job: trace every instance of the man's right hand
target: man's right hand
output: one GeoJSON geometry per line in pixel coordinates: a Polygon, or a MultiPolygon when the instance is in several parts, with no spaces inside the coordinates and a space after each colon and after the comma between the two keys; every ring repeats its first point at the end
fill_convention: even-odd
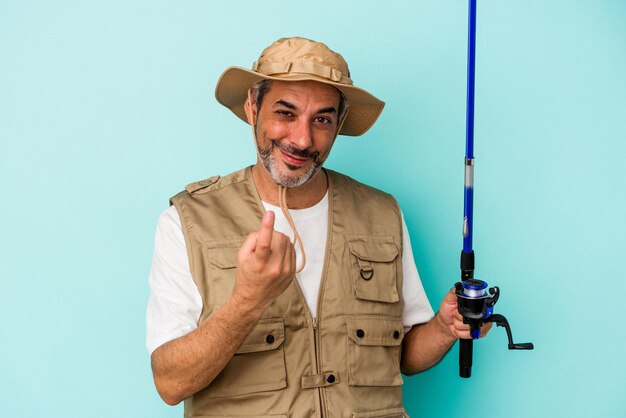
{"type": "Polygon", "coordinates": [[[287,236],[274,230],[275,213],[268,211],[263,216],[260,229],[247,236],[237,255],[237,264],[236,281],[233,298],[248,305],[251,309],[259,309],[263,311],[289,286],[295,275],[296,264],[294,247],[287,236]]]}

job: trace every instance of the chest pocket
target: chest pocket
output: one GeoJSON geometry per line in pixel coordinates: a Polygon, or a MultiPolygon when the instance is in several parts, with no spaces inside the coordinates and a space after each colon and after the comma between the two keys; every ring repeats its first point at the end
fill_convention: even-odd
{"type": "Polygon", "coordinates": [[[206,275],[204,282],[204,286],[198,288],[204,290],[203,301],[209,306],[220,306],[224,304],[232,294],[235,282],[237,261],[237,254],[244,240],[244,236],[231,238],[214,240],[205,242],[204,250],[207,262],[205,263],[206,275]]]}
{"type": "Polygon", "coordinates": [[[360,235],[356,236],[347,236],[350,255],[351,277],[354,296],[358,299],[363,300],[388,303],[394,303],[399,301],[399,296],[396,279],[397,269],[398,248],[394,241],[392,236],[369,236],[360,235]]]}
{"type": "Polygon", "coordinates": [[[234,396],[283,389],[287,384],[284,351],[285,330],[283,318],[266,318],[260,320],[256,327],[251,332],[228,364],[209,386],[202,391],[208,398],[234,396]]]}

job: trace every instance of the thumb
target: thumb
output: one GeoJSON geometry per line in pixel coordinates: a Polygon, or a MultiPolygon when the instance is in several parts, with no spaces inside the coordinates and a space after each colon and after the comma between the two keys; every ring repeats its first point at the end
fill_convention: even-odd
{"type": "Polygon", "coordinates": [[[444,298],[442,302],[442,304],[446,304],[455,305],[456,307],[457,301],[457,296],[455,292],[455,288],[453,288],[448,292],[446,293],[444,298]]]}

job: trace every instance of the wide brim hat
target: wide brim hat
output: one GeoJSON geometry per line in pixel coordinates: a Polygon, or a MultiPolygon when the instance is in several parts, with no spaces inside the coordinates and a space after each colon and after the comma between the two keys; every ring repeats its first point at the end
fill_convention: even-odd
{"type": "Polygon", "coordinates": [[[275,42],[264,50],[258,60],[254,62],[251,70],[240,67],[228,67],[218,80],[215,93],[217,101],[229,109],[244,122],[248,123],[244,108],[244,104],[248,96],[248,90],[255,84],[263,80],[292,81],[303,81],[312,80],[331,85],[343,93],[349,106],[347,115],[339,134],[353,136],[362,135],[374,124],[384,107],[384,102],[364,90],[353,85],[347,63],[340,54],[333,51],[324,44],[303,38],[296,37],[292,38],[283,38],[275,42]]]}

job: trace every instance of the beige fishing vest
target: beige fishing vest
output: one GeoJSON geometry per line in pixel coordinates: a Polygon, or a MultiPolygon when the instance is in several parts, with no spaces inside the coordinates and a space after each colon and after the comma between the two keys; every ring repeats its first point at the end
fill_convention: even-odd
{"type": "MultiPolygon", "coordinates": [[[[298,283],[295,279],[285,292],[276,299],[224,369],[209,386],[185,401],[185,417],[292,417],[340,418],[407,417],[402,405],[400,362],[403,334],[402,315],[402,231],[400,210],[392,197],[327,169],[329,184],[329,226],[316,321],[312,318],[298,283]]],[[[215,177],[189,185],[171,200],[179,213],[188,250],[190,269],[203,301],[200,324],[231,297],[235,278],[236,255],[245,237],[259,228],[264,210],[248,168],[221,178],[215,177]]]]}

